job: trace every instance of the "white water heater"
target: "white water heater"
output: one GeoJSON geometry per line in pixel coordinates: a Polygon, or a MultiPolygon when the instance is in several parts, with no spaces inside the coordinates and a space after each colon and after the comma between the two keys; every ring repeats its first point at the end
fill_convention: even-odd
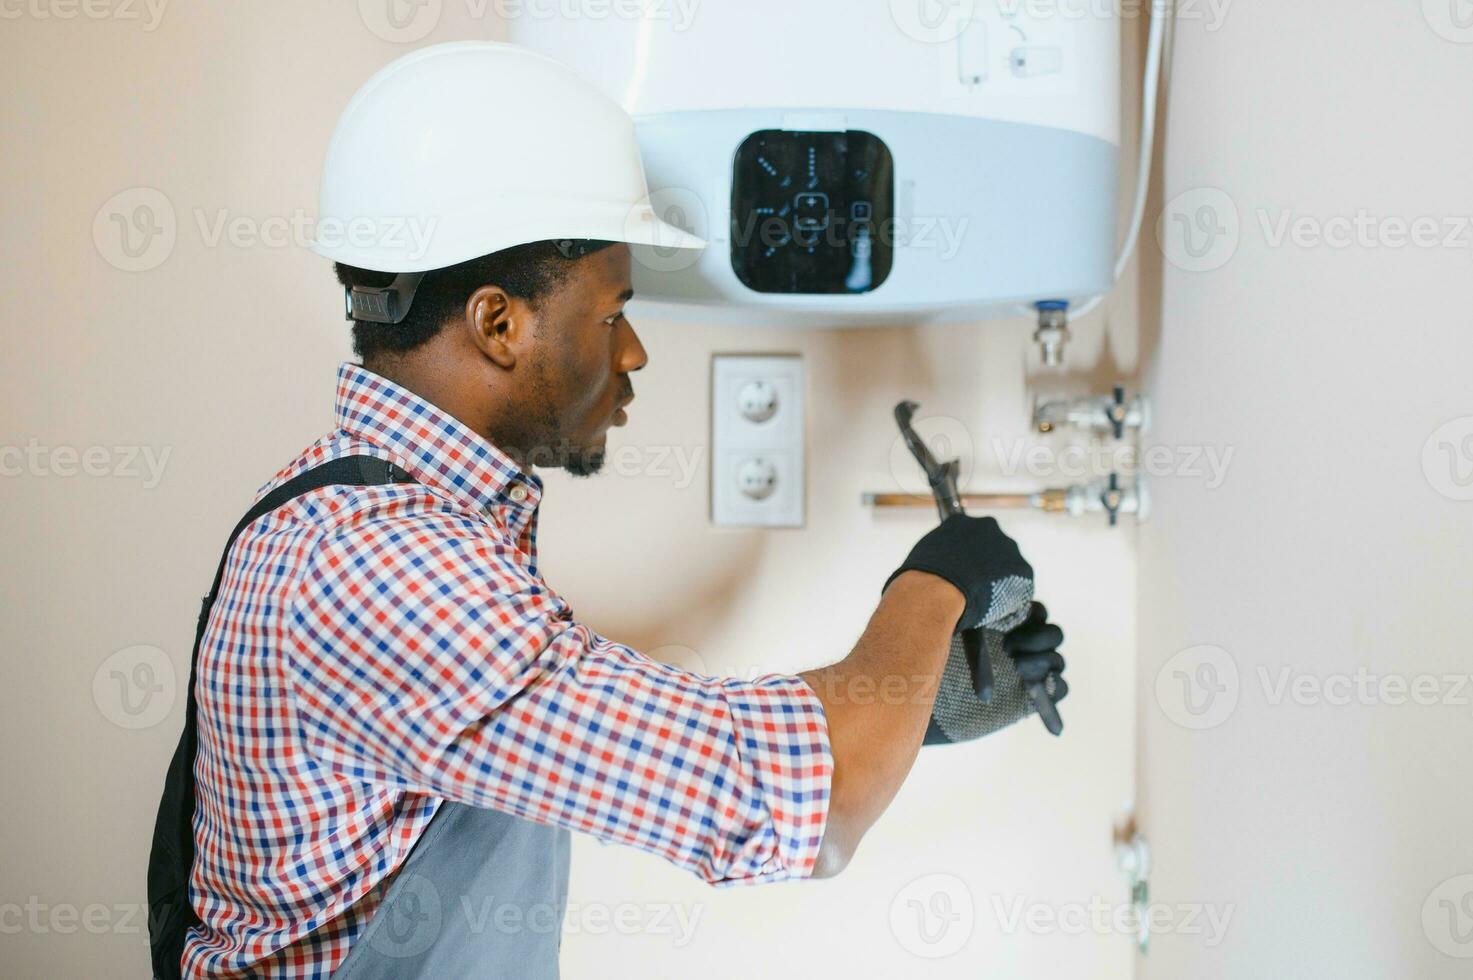
{"type": "Polygon", "coordinates": [[[510,21],[509,41],[547,53],[600,86],[634,116],[654,205],[664,218],[709,240],[704,252],[637,250],[634,288],[643,301],[704,307],[703,317],[729,310],[741,316],[797,325],[895,324],[1009,313],[1038,302],[1079,301],[1113,286],[1119,158],[1120,27],[1110,5],[1076,0],[654,0],[621,5],[615,0],[602,17],[534,16],[532,7],[510,21]]]}

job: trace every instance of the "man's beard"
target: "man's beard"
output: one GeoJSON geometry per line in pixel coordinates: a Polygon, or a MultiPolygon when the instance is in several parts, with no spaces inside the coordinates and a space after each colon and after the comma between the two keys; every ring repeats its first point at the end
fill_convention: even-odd
{"type": "Polygon", "coordinates": [[[502,448],[516,456],[528,469],[562,469],[577,477],[591,476],[599,472],[605,461],[606,452],[603,447],[592,448],[575,446],[564,438],[543,438],[528,432],[509,440],[502,448]]]}
{"type": "Polygon", "coordinates": [[[576,446],[562,431],[563,421],[552,396],[553,388],[545,373],[544,365],[540,361],[535,363],[530,383],[537,407],[529,410],[516,427],[516,431],[507,433],[505,449],[517,455],[527,468],[562,469],[577,477],[593,476],[602,468],[606,454],[603,447],[576,446]]]}
{"type": "Polygon", "coordinates": [[[575,477],[591,477],[600,471],[605,460],[605,451],[601,449],[594,449],[572,454],[565,458],[562,464],[562,468],[575,477]]]}

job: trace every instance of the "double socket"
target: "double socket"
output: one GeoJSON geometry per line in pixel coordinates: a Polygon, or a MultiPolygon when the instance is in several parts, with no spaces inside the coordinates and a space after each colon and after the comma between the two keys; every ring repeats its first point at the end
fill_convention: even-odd
{"type": "Polygon", "coordinates": [[[715,355],[712,363],[712,521],[719,526],[746,527],[801,527],[804,522],[804,369],[799,355],[715,355]]]}

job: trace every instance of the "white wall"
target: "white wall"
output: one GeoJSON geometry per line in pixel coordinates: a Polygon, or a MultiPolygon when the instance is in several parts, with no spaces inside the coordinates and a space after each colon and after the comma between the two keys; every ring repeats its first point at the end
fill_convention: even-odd
{"type": "MultiPolygon", "coordinates": [[[[366,75],[406,49],[367,31],[355,5],[275,2],[169,5],[153,31],[134,21],[20,17],[3,24],[0,117],[7,184],[0,249],[7,327],[0,365],[0,447],[144,447],[169,454],[161,480],[26,474],[0,479],[0,527],[4,540],[0,779],[6,810],[0,842],[0,973],[7,977],[144,975],[143,921],[127,911],[143,900],[147,846],[161,777],[181,723],[181,701],[149,727],[127,730],[116,690],[93,691],[94,676],[114,652],[139,644],[160,649],[161,680],[185,677],[194,616],[224,536],[261,482],[331,424],[332,371],[349,350],[330,268],[301,248],[205,244],[199,220],[312,216],[321,154],[339,108],[366,75]],[[164,192],[177,214],[177,241],[166,262],[146,272],[126,273],[107,263],[93,240],[93,219],[113,195],[140,186],[164,192]],[[65,915],[106,905],[99,932],[75,926],[65,915]]],[[[1133,786],[1133,534],[1023,515],[1007,521],[1040,573],[1040,591],[1069,631],[1073,694],[1063,710],[1070,730],[1058,744],[1029,729],[978,745],[928,754],[851,869],[835,883],[714,893],[646,856],[578,844],[573,903],[682,903],[701,919],[693,943],[677,949],[668,935],[570,935],[564,949],[568,976],[976,976],[1126,976],[1130,952],[1117,935],[1006,934],[991,901],[1053,905],[1119,897],[1108,841],[1110,817],[1133,786]],[[952,959],[918,961],[890,935],[889,911],[908,881],[936,872],[957,876],[976,901],[971,941],[952,959]]],[[[1019,320],[981,327],[810,333],[705,328],[695,323],[638,324],[651,356],[623,443],[705,453],[708,362],[713,351],[802,351],[809,371],[809,525],[800,532],[728,532],[708,526],[705,456],[691,485],[655,474],[551,483],[542,527],[546,572],[595,628],[658,654],[716,671],[794,670],[840,657],[858,634],[885,577],[932,520],[927,512],[876,517],[859,506],[861,491],[894,489],[892,404],[910,396],[972,438],[979,486],[1004,486],[990,441],[1026,439],[1032,325],[1019,320]]],[[[1042,390],[1104,382],[1135,368],[1133,289],[1125,287],[1107,337],[1102,317],[1078,327],[1070,361],[1081,373],[1042,390]]],[[[425,42],[503,35],[503,26],[451,1],[425,42]]],[[[897,472],[920,486],[903,455],[897,472]]]]}
{"type": "Polygon", "coordinates": [[[1202,259],[1217,268],[1193,272],[1177,225],[1167,237],[1162,337],[1149,339],[1161,445],[1235,450],[1229,478],[1217,491],[1189,479],[1157,481],[1157,516],[1141,533],[1141,750],[1145,831],[1156,845],[1153,897],[1169,907],[1201,904],[1233,909],[1225,941],[1210,949],[1202,935],[1159,936],[1141,974],[1158,978],[1329,977],[1467,977],[1473,952],[1473,877],[1473,798],[1467,757],[1473,745],[1473,691],[1466,633],[1473,590],[1473,440],[1473,278],[1471,272],[1473,44],[1446,41],[1431,25],[1451,8],[1439,3],[1319,3],[1235,3],[1216,33],[1199,21],[1181,22],[1169,116],[1165,182],[1168,218],[1212,204],[1220,228],[1237,212],[1241,231],[1202,259]],[[1422,216],[1438,223],[1437,245],[1273,243],[1260,222],[1307,216],[1306,230],[1365,213],[1373,242],[1422,216]],[[1359,671],[1393,680],[1360,703],[1343,702],[1359,671]],[[1435,704],[1415,705],[1397,684],[1422,677],[1435,704]],[[1450,419],[1454,452],[1435,443],[1424,468],[1424,445],[1450,419]],[[1278,684],[1286,677],[1301,688],[1274,704],[1278,684]]]}

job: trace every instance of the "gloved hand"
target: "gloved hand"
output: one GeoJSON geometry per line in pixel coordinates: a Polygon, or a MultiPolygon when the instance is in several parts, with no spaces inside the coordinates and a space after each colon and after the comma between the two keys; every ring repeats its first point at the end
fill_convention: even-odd
{"type": "Polygon", "coordinates": [[[1047,621],[1047,609],[1039,602],[1030,602],[1024,622],[1006,631],[984,628],[984,652],[988,656],[996,681],[996,694],[988,705],[979,700],[959,633],[954,636],[923,744],[930,745],[969,741],[992,733],[1037,712],[1050,732],[1057,735],[1063,728],[1055,705],[1067,695],[1069,688],[1062,676],[1066,661],[1057,651],[1063,640],[1063,630],[1047,621]]]}
{"type": "Polygon", "coordinates": [[[925,535],[914,547],[905,561],[886,582],[886,587],[903,572],[917,570],[937,575],[954,585],[965,596],[966,606],[957,626],[959,630],[984,625],[1009,629],[1020,619],[1032,595],[1033,569],[1021,554],[1015,542],[1004,533],[993,518],[957,514],[949,517],[925,535]]]}
{"type": "Polygon", "coordinates": [[[1068,686],[1062,675],[1067,663],[1057,650],[1065,638],[1062,629],[1048,622],[1047,608],[1034,600],[1023,624],[1008,632],[1003,639],[1004,650],[1013,660],[1021,682],[1050,731],[1057,735],[1063,727],[1055,706],[1068,695],[1068,686]]]}

